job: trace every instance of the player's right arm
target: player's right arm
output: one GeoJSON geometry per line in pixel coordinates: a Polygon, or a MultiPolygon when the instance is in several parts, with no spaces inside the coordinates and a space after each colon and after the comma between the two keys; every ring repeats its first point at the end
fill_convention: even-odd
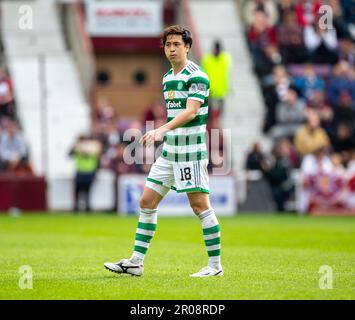
{"type": "Polygon", "coordinates": [[[192,99],[187,99],[186,109],[176,116],[173,120],[154,130],[149,131],[141,138],[139,142],[143,145],[147,145],[147,146],[151,145],[155,141],[159,141],[163,140],[164,135],[169,131],[173,130],[180,127],[194,119],[198,113],[201,103],[200,101],[192,99]]]}
{"type": "Polygon", "coordinates": [[[144,145],[150,145],[155,141],[159,141],[163,140],[165,133],[169,131],[180,127],[194,119],[199,112],[200,107],[208,96],[209,88],[209,84],[208,77],[203,73],[197,71],[192,75],[188,81],[188,95],[186,105],[186,109],[177,115],[174,119],[167,123],[157,129],[149,131],[140,139],[140,143],[144,145]]]}

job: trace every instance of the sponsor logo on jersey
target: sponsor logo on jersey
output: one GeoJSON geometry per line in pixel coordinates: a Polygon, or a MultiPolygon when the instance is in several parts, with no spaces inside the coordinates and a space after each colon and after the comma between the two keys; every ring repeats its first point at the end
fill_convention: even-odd
{"type": "Polygon", "coordinates": [[[168,101],[167,104],[168,109],[177,108],[181,108],[181,101],[177,102],[168,101]]]}
{"type": "Polygon", "coordinates": [[[170,99],[174,99],[175,95],[174,91],[172,90],[171,89],[168,93],[168,98],[170,99]]]}

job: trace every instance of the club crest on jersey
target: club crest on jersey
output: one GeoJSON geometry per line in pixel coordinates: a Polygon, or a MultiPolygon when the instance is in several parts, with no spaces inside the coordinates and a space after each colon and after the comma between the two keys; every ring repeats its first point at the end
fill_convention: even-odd
{"type": "Polygon", "coordinates": [[[168,93],[168,98],[170,99],[174,99],[175,95],[174,91],[172,90],[171,89],[168,93]]]}
{"type": "Polygon", "coordinates": [[[183,83],[181,82],[180,81],[177,85],[177,89],[180,90],[183,88],[183,83]]]}

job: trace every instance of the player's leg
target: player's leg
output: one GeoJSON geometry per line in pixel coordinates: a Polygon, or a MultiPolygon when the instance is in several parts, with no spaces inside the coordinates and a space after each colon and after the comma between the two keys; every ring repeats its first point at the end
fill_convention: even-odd
{"type": "Polygon", "coordinates": [[[118,273],[127,273],[138,276],[142,275],[144,271],[143,262],[151,241],[154,236],[157,224],[157,209],[158,205],[162,199],[166,190],[164,190],[160,193],[147,186],[145,186],[143,194],[140,201],[140,213],[135,235],[134,250],[132,256],[128,259],[122,259],[116,263],[106,262],[104,265],[106,269],[118,273]]]}
{"type": "Polygon", "coordinates": [[[103,265],[111,271],[119,273],[129,273],[133,275],[142,275],[144,270],[143,266],[143,262],[151,241],[155,233],[157,222],[157,208],[160,202],[170,189],[170,183],[173,182],[173,171],[170,163],[159,158],[152,167],[148,177],[146,183],[140,202],[140,213],[135,237],[134,250],[130,259],[123,259],[116,263],[107,262],[103,265]]]}
{"type": "Polygon", "coordinates": [[[133,263],[139,264],[143,264],[143,262],[151,241],[155,233],[157,222],[157,208],[160,202],[169,191],[174,177],[171,162],[165,160],[159,157],[152,167],[148,176],[143,194],[140,200],[140,215],[136,231],[134,251],[130,259],[133,263]]]}
{"type": "Polygon", "coordinates": [[[136,230],[134,249],[133,253],[130,259],[133,263],[138,264],[143,264],[144,259],[149,247],[150,242],[154,236],[157,225],[157,208],[160,202],[168,191],[165,187],[157,185],[151,186],[146,185],[142,196],[140,200],[140,214],[136,230]]]}
{"type": "Polygon", "coordinates": [[[174,169],[176,183],[178,192],[187,192],[187,194],[191,207],[200,220],[202,225],[204,240],[209,258],[208,262],[208,266],[192,276],[208,276],[223,275],[220,259],[220,225],[209,200],[209,180],[207,167],[208,163],[207,159],[201,160],[179,163],[175,164],[174,169]]]}
{"type": "Polygon", "coordinates": [[[220,226],[217,218],[212,207],[211,207],[209,199],[209,194],[201,192],[195,192],[187,194],[191,207],[200,220],[202,225],[203,236],[208,256],[208,266],[202,269],[198,272],[190,276],[193,277],[218,276],[223,275],[223,270],[221,264],[221,258],[220,253],[221,249],[220,236],[220,226]]]}
{"type": "Polygon", "coordinates": [[[208,163],[208,159],[185,162],[182,162],[174,164],[174,171],[177,190],[179,192],[186,192],[190,203],[190,205],[194,212],[200,219],[202,226],[204,240],[209,258],[208,262],[208,266],[192,276],[208,276],[223,275],[220,259],[220,225],[209,200],[209,180],[207,167],[208,163]]]}

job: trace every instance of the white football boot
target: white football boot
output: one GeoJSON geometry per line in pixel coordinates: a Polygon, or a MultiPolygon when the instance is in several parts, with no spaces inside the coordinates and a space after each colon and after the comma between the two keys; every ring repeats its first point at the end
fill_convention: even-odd
{"type": "Polygon", "coordinates": [[[204,277],[219,276],[223,276],[223,270],[222,268],[218,269],[210,268],[212,267],[209,266],[202,268],[200,271],[194,274],[191,274],[190,277],[204,277]]]}
{"type": "Polygon", "coordinates": [[[106,262],[104,263],[104,267],[108,270],[117,273],[125,273],[130,274],[133,276],[142,276],[144,271],[144,267],[143,264],[136,264],[132,263],[129,259],[123,259],[116,263],[106,262]]]}

